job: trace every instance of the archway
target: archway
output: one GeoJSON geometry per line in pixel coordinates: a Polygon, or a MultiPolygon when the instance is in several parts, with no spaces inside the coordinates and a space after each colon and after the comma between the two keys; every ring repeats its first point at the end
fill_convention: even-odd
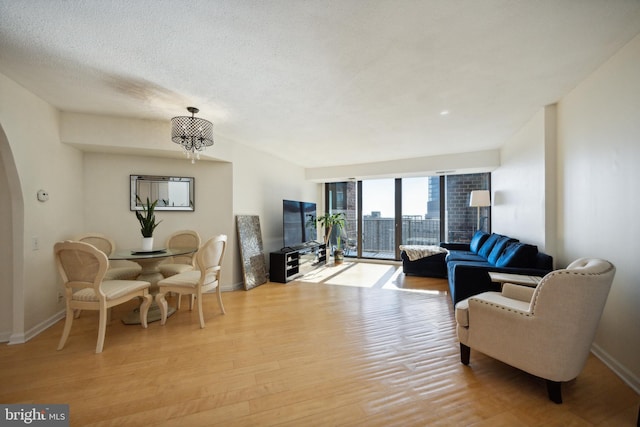
{"type": "Polygon", "coordinates": [[[4,342],[9,341],[10,344],[25,342],[24,323],[23,267],[24,263],[23,241],[24,229],[24,203],[17,170],[9,142],[3,128],[0,123],[0,243],[0,269],[3,273],[0,280],[0,341],[4,342]]]}

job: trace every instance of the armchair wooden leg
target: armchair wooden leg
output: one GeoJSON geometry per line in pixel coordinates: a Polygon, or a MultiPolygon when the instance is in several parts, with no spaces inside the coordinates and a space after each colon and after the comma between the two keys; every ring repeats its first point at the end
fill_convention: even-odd
{"type": "Polygon", "coordinates": [[[470,361],[470,347],[467,346],[461,343],[460,344],[460,351],[461,363],[465,365],[469,365],[470,361]]]}
{"type": "Polygon", "coordinates": [[[548,396],[550,400],[557,404],[562,404],[561,387],[561,383],[556,381],[546,380],[547,389],[548,393],[548,396]]]}

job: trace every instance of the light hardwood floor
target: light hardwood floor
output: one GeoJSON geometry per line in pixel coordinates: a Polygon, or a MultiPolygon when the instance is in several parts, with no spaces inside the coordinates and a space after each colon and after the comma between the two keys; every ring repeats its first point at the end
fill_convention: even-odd
{"type": "Polygon", "coordinates": [[[69,340],[62,351],[55,350],[63,328],[63,320],[24,345],[0,346],[0,403],[69,403],[72,426],[516,426],[634,426],[640,397],[592,355],[582,375],[563,386],[564,404],[556,405],[548,401],[544,381],[473,351],[470,368],[460,364],[451,303],[445,280],[403,276],[401,267],[378,264],[346,263],[340,267],[327,267],[289,284],[266,284],[250,290],[223,293],[226,315],[220,315],[215,295],[204,297],[206,329],[199,328],[197,311],[189,312],[186,304],[162,326],[156,321],[146,329],[122,324],[118,319],[135,303],[115,310],[107,332],[103,354],[94,354],[97,332],[97,313],[85,312],[74,323],[69,340]]]}

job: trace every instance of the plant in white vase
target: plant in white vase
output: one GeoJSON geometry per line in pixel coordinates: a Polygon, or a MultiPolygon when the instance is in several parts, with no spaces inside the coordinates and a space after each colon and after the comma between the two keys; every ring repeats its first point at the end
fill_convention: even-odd
{"type": "Polygon", "coordinates": [[[158,201],[150,202],[150,200],[147,196],[146,205],[142,202],[137,195],[136,198],[142,207],[142,211],[134,211],[141,227],[141,233],[143,237],[142,244],[142,251],[151,251],[153,247],[153,233],[155,229],[162,220],[156,222],[154,211],[158,201]]]}

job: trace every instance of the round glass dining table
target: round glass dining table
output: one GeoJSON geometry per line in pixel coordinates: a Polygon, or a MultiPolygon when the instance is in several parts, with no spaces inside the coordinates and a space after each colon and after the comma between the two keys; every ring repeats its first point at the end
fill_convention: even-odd
{"type": "MultiPolygon", "coordinates": [[[[117,251],[109,256],[109,260],[123,260],[132,261],[138,264],[142,267],[141,272],[136,279],[151,282],[150,293],[154,294],[157,293],[157,282],[164,278],[159,269],[160,263],[169,257],[189,254],[197,252],[197,248],[181,248],[165,249],[163,248],[150,251],[128,250],[123,250],[117,251]]],[[[160,310],[154,299],[148,313],[148,322],[153,322],[161,319],[160,310]]],[[[139,308],[134,311],[126,315],[122,320],[124,324],[140,324],[139,308]]],[[[175,308],[169,307],[168,317],[175,312],[175,308]]]]}
{"type": "Polygon", "coordinates": [[[176,248],[172,249],[158,249],[150,251],[124,250],[114,252],[109,258],[111,260],[123,260],[132,261],[137,263],[143,268],[137,279],[147,281],[154,287],[158,281],[164,279],[159,269],[159,264],[164,260],[169,257],[189,254],[197,252],[197,248],[176,248]]]}

